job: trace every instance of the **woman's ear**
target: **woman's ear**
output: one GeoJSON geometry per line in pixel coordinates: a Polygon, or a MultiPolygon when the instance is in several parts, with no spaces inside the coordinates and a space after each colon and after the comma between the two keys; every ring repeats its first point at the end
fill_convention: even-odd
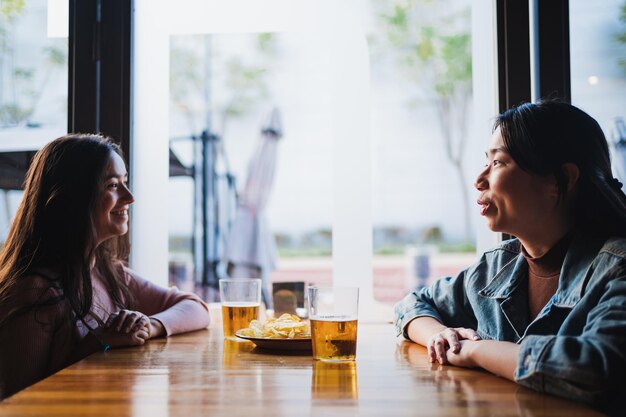
{"type": "Polygon", "coordinates": [[[577,183],[579,178],[580,173],[579,169],[577,165],[573,163],[565,163],[561,165],[562,172],[565,176],[567,180],[567,185],[566,189],[568,193],[573,190],[577,183]]]}

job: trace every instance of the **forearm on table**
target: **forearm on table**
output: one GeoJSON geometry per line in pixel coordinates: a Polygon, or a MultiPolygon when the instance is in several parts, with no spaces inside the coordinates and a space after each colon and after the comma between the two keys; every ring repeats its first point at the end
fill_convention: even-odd
{"type": "Polygon", "coordinates": [[[487,340],[472,342],[471,356],[476,366],[484,369],[492,373],[510,380],[514,381],[520,346],[511,342],[487,340]]]}
{"type": "Polygon", "coordinates": [[[158,320],[164,329],[163,336],[167,336],[179,333],[200,329],[209,325],[209,315],[205,305],[189,298],[181,301],[161,312],[150,316],[151,321],[158,320]]]}
{"type": "MultiPolygon", "coordinates": [[[[520,346],[514,343],[510,342],[487,340],[480,340],[478,341],[470,341],[463,347],[470,349],[469,355],[474,366],[482,368],[492,373],[510,380],[514,380],[517,364],[520,346]]],[[[413,319],[407,326],[407,334],[411,340],[421,345],[426,346],[430,337],[435,334],[443,331],[447,328],[433,317],[425,316],[413,319]]]]}
{"type": "Polygon", "coordinates": [[[409,339],[421,345],[426,346],[430,337],[448,328],[432,317],[426,316],[414,318],[408,325],[407,332],[409,339]]]}

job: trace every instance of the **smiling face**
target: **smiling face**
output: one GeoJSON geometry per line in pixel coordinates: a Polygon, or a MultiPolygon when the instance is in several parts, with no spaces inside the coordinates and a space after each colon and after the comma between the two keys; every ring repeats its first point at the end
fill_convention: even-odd
{"type": "Polygon", "coordinates": [[[519,237],[540,235],[542,231],[552,220],[554,216],[558,216],[557,206],[558,194],[555,180],[549,177],[544,177],[524,171],[517,165],[506,149],[499,128],[493,134],[487,154],[487,164],[476,180],[475,187],[480,193],[478,200],[481,215],[485,216],[488,222],[488,227],[493,231],[505,232],[519,237]]]}
{"type": "Polygon", "coordinates": [[[123,235],[128,232],[128,218],[129,206],[135,201],[127,186],[127,182],[128,176],[124,162],[118,154],[112,152],[105,166],[102,180],[94,216],[96,231],[96,241],[99,244],[113,237],[123,235]]]}

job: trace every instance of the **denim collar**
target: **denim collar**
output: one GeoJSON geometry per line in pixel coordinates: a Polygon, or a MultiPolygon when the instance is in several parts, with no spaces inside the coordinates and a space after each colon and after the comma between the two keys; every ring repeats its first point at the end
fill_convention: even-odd
{"type": "MultiPolygon", "coordinates": [[[[592,263],[606,239],[590,238],[575,232],[572,241],[565,257],[559,280],[558,288],[553,300],[553,304],[558,307],[573,307],[581,298],[587,274],[592,263]]],[[[480,296],[495,299],[504,299],[509,297],[519,286],[527,276],[527,263],[521,253],[499,270],[489,284],[479,291],[480,296]],[[503,276],[508,278],[502,279],[503,276]]],[[[510,243],[509,248],[520,250],[521,243],[516,239],[510,243]]]]}
{"type": "MultiPolygon", "coordinates": [[[[528,273],[528,266],[526,260],[518,249],[518,255],[514,257],[503,267],[499,270],[491,281],[486,287],[479,291],[479,295],[485,297],[499,300],[500,307],[503,315],[508,321],[511,327],[516,334],[519,341],[528,325],[528,313],[527,288],[524,284],[528,273]]],[[[517,248],[520,246],[518,241],[517,248]]]]}
{"type": "Polygon", "coordinates": [[[514,257],[506,264],[501,268],[487,285],[479,291],[479,295],[489,298],[496,299],[501,299],[508,298],[511,294],[519,285],[527,274],[527,263],[520,251],[521,249],[521,243],[516,239],[507,243],[507,249],[514,251],[519,254],[514,257]]]}
{"type": "Polygon", "coordinates": [[[571,308],[579,302],[582,296],[592,262],[596,258],[606,239],[587,237],[577,233],[574,237],[566,255],[559,279],[559,283],[557,291],[555,295],[553,304],[558,307],[571,308]]]}

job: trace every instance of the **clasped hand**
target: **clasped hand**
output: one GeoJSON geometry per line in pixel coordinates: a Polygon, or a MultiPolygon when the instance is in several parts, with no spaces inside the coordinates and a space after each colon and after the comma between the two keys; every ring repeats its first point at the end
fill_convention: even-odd
{"type": "Polygon", "coordinates": [[[153,327],[149,318],[141,312],[129,310],[120,310],[119,312],[111,314],[105,324],[98,329],[99,336],[108,344],[112,347],[134,346],[143,344],[150,338],[153,331],[153,327]]]}
{"type": "Polygon", "coordinates": [[[471,356],[472,349],[476,343],[480,338],[475,330],[466,328],[447,328],[442,331],[431,336],[428,341],[427,348],[430,362],[438,361],[441,364],[450,364],[458,366],[470,367],[474,367],[475,365],[471,356]]]}

